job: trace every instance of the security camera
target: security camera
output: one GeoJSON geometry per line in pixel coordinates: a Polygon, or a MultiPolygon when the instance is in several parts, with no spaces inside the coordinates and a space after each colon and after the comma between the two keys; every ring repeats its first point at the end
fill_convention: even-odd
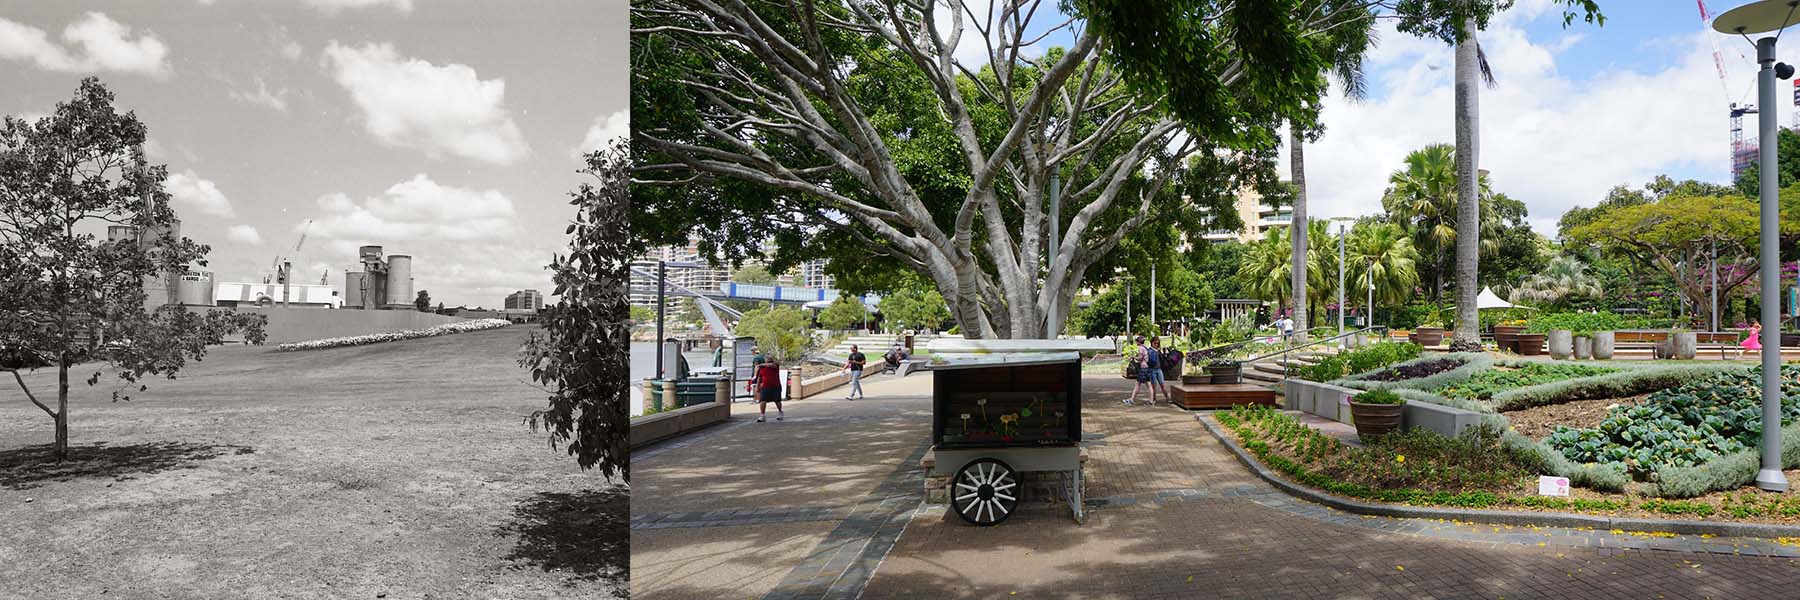
{"type": "Polygon", "coordinates": [[[1778,62],[1774,68],[1775,74],[1779,79],[1786,80],[1793,76],[1795,69],[1792,65],[1778,62]]]}

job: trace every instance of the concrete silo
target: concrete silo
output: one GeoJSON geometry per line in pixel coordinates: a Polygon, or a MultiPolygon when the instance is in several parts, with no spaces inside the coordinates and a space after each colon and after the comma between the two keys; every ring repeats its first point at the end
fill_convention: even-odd
{"type": "Polygon", "coordinates": [[[188,271],[179,278],[176,294],[179,304],[189,306],[213,306],[215,302],[215,290],[213,273],[204,271],[188,271]]]}
{"type": "Polygon", "coordinates": [[[410,308],[414,300],[414,295],[411,274],[412,258],[407,255],[390,255],[387,259],[386,305],[396,308],[405,307],[410,308]]]}
{"type": "Polygon", "coordinates": [[[346,272],[343,308],[349,308],[360,309],[364,308],[364,294],[367,272],[346,272]]]}

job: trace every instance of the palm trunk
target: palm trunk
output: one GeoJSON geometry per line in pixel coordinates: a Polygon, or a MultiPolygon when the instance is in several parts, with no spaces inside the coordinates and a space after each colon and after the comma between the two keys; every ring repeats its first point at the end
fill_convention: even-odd
{"type": "Polygon", "coordinates": [[[1295,125],[1290,121],[1290,176],[1295,188],[1292,219],[1289,226],[1292,236],[1292,293],[1294,309],[1293,318],[1298,339],[1303,341],[1305,337],[1304,331],[1309,328],[1308,314],[1307,277],[1308,238],[1307,223],[1307,199],[1304,170],[1303,138],[1295,125]]]}
{"type": "Polygon", "coordinates": [[[1474,19],[1466,20],[1467,36],[1457,45],[1455,57],[1455,120],[1457,187],[1456,284],[1456,321],[1452,345],[1467,351],[1479,347],[1478,284],[1480,229],[1480,204],[1478,178],[1479,131],[1478,126],[1478,66],[1474,19]]]}

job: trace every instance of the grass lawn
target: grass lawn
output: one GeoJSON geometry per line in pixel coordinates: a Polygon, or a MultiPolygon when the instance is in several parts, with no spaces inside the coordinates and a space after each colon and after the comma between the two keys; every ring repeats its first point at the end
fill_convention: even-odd
{"type": "MultiPolygon", "coordinates": [[[[51,420],[25,399],[9,376],[0,387],[0,523],[0,563],[8,565],[2,596],[37,598],[163,597],[404,598],[623,597],[628,548],[628,491],[581,469],[520,420],[546,401],[513,361],[528,328],[516,327],[342,349],[280,354],[271,347],[217,347],[175,381],[154,380],[130,402],[111,403],[108,379],[91,388],[80,384],[91,371],[71,371],[71,461],[50,463],[51,420]]],[[[41,371],[26,378],[39,398],[54,397],[55,372],[41,371]]]]}

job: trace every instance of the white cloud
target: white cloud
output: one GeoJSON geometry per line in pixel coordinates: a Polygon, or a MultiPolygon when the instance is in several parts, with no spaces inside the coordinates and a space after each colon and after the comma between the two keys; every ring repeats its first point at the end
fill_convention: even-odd
{"type": "Polygon", "coordinates": [[[302,56],[303,50],[301,45],[297,42],[291,41],[287,41],[280,46],[280,52],[282,56],[290,60],[299,60],[302,56]]]}
{"type": "Polygon", "coordinates": [[[627,109],[622,109],[611,114],[598,117],[586,133],[583,140],[575,149],[575,153],[578,157],[594,151],[610,143],[615,139],[630,136],[630,124],[629,113],[627,109]]]}
{"type": "Polygon", "coordinates": [[[409,14],[412,9],[412,0],[304,0],[306,4],[326,14],[335,14],[341,11],[385,6],[401,14],[409,14]]]}
{"type": "Polygon", "coordinates": [[[226,238],[231,241],[253,246],[260,246],[263,242],[262,238],[255,227],[248,225],[235,225],[228,228],[226,238]]]}
{"type": "Polygon", "coordinates": [[[229,218],[234,216],[234,211],[227,197],[219,191],[214,182],[198,177],[192,169],[169,175],[165,183],[165,188],[177,203],[207,215],[229,218]]]}
{"type": "Polygon", "coordinates": [[[286,113],[288,108],[286,97],[290,92],[285,87],[272,92],[263,78],[255,77],[256,90],[240,90],[234,89],[229,92],[230,97],[237,101],[266,107],[281,113],[286,113]]]}
{"type": "Polygon", "coordinates": [[[324,61],[338,83],[347,90],[363,115],[367,131],[379,140],[390,145],[419,149],[434,157],[449,154],[496,164],[510,164],[529,154],[529,147],[504,104],[504,79],[481,80],[473,68],[455,63],[439,66],[421,59],[401,57],[391,44],[373,43],[354,48],[333,41],[324,49],[324,61]]]}
{"type": "MultiPolygon", "coordinates": [[[[1571,206],[1594,204],[1615,184],[1641,184],[1658,173],[1699,171],[1720,182],[1728,179],[1728,127],[1709,43],[1701,34],[1654,42],[1672,47],[1679,55],[1658,71],[1609,66],[1587,79],[1576,80],[1557,71],[1558,54],[1581,50],[1573,31],[1537,41],[1529,38],[1519,26],[1543,1],[1520,3],[1526,11],[1496,20],[1480,39],[1499,84],[1480,90],[1481,137],[1480,166],[1491,171],[1493,188],[1527,204],[1535,229],[1553,235],[1557,218],[1571,206]]],[[[1401,167],[1406,154],[1431,143],[1454,143],[1453,49],[1441,43],[1401,34],[1388,25],[1368,65],[1372,96],[1358,105],[1335,95],[1324,102],[1325,136],[1306,148],[1311,214],[1320,218],[1378,213],[1388,174],[1401,167]]],[[[1283,148],[1281,172],[1287,173],[1283,148]]]]}
{"type": "Polygon", "coordinates": [[[478,190],[438,184],[426,175],[420,174],[394,185],[380,195],[357,202],[341,192],[320,197],[317,202],[325,214],[314,221],[311,232],[323,238],[381,243],[385,241],[436,240],[467,241],[504,239],[517,232],[516,214],[511,200],[497,190],[478,190]]]}
{"type": "Polygon", "coordinates": [[[135,73],[158,78],[165,78],[171,73],[166,45],[152,33],[146,32],[133,39],[131,29],[99,12],[90,12],[64,28],[61,36],[68,46],[52,41],[44,30],[0,17],[0,59],[29,62],[44,70],[79,73],[96,72],[114,72],[135,73]]]}

